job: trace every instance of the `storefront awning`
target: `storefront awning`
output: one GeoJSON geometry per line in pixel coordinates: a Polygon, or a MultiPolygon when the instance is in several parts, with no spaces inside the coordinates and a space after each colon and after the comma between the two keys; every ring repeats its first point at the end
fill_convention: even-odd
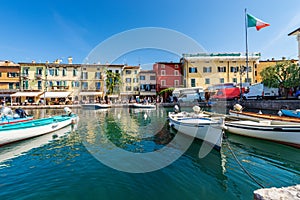
{"type": "Polygon", "coordinates": [[[100,96],[104,93],[102,92],[80,92],[79,95],[82,96],[99,96],[100,94],[100,96]]]}
{"type": "Polygon", "coordinates": [[[44,92],[16,92],[16,93],[9,95],[12,97],[34,97],[38,96],[44,92]]]}
{"type": "Polygon", "coordinates": [[[72,92],[45,92],[45,94],[40,97],[51,98],[64,98],[68,97],[71,93],[72,92]]]}
{"type": "Polygon", "coordinates": [[[155,96],[156,94],[156,92],[140,92],[140,95],[145,96],[155,96]]]}
{"type": "Polygon", "coordinates": [[[10,97],[12,95],[10,94],[0,94],[0,97],[10,97]]]}

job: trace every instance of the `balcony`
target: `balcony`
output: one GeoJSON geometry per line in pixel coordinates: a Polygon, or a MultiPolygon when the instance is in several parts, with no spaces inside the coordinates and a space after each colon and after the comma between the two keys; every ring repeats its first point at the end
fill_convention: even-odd
{"type": "Polygon", "coordinates": [[[50,88],[53,90],[59,90],[60,91],[69,90],[69,86],[51,86],[50,88]]]}
{"type": "Polygon", "coordinates": [[[38,79],[42,79],[42,74],[35,74],[35,78],[38,79]]]}
{"type": "Polygon", "coordinates": [[[29,77],[29,74],[27,73],[21,73],[21,78],[26,79],[30,78],[29,77]]]}

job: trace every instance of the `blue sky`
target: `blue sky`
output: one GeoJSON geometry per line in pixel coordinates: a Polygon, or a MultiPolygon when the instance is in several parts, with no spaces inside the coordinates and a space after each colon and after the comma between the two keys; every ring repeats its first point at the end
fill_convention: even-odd
{"type": "MultiPolygon", "coordinates": [[[[0,3],[1,7],[0,18],[1,29],[0,38],[0,60],[11,60],[15,62],[30,62],[34,60],[38,62],[53,61],[60,58],[67,63],[67,57],[72,56],[74,63],[82,63],[86,56],[100,43],[114,35],[132,29],[146,27],[160,27],[174,30],[186,35],[199,43],[207,52],[245,52],[245,37],[244,10],[246,7],[249,13],[271,25],[258,31],[254,28],[248,28],[248,36],[249,52],[262,52],[262,59],[269,59],[273,57],[279,59],[284,56],[288,58],[297,58],[297,42],[295,36],[288,36],[289,33],[300,27],[300,0],[283,1],[271,0],[211,0],[207,1],[193,0],[178,1],[174,0],[139,0],[115,1],[117,0],[104,1],[100,0],[96,1],[88,0],[82,1],[60,0],[2,0],[0,3]]],[[[157,61],[168,61],[179,62],[179,57],[166,53],[146,51],[142,52],[130,53],[121,57],[118,61],[133,65],[149,63],[157,61]]]]}

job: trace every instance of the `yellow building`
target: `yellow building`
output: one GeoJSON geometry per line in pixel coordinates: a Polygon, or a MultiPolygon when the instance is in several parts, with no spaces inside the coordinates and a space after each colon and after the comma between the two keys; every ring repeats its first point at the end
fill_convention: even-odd
{"type": "Polygon", "coordinates": [[[248,71],[246,65],[246,55],[241,53],[201,53],[197,54],[183,54],[183,58],[180,60],[183,64],[183,71],[184,87],[201,87],[206,88],[213,85],[217,84],[230,83],[234,83],[238,84],[246,82],[250,84],[255,82],[255,71],[260,57],[260,53],[254,53],[248,54],[248,71]]]}
{"type": "Polygon", "coordinates": [[[85,103],[89,102],[90,103],[99,103],[102,99],[103,101],[104,87],[104,75],[105,65],[95,64],[84,64],[81,66],[80,75],[80,88],[79,97],[80,101],[84,102],[85,103]]]}
{"type": "Polygon", "coordinates": [[[122,80],[122,84],[120,92],[120,95],[123,102],[127,102],[131,99],[134,99],[138,94],[139,96],[139,80],[140,66],[124,66],[123,69],[121,76],[122,80]]]}
{"type": "MultiPolygon", "coordinates": [[[[256,82],[262,82],[262,77],[260,75],[261,71],[266,68],[271,66],[275,66],[278,63],[286,61],[286,60],[284,57],[280,60],[276,60],[273,58],[270,60],[263,60],[259,61],[259,65],[258,63],[255,75],[255,78],[256,82]]],[[[296,60],[288,60],[291,61],[293,63],[298,63],[298,61],[296,60]]]]}
{"type": "Polygon", "coordinates": [[[59,104],[70,103],[73,101],[78,101],[78,95],[77,91],[80,86],[80,72],[81,64],[72,64],[72,58],[69,58],[68,64],[62,63],[58,60],[53,63],[45,63],[46,68],[45,87],[45,93],[40,97],[46,99],[47,103],[52,104],[59,104]]]}
{"type": "Polygon", "coordinates": [[[16,92],[20,89],[20,83],[19,85],[20,79],[20,65],[18,64],[16,64],[10,61],[0,61],[0,99],[6,101],[6,102],[10,102],[10,95],[16,92]]]}

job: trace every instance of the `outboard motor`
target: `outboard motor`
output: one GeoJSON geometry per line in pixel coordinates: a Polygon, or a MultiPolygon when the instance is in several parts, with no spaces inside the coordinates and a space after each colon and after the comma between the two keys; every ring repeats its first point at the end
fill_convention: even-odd
{"type": "Polygon", "coordinates": [[[72,111],[69,107],[65,107],[64,110],[68,116],[71,116],[72,112],[72,111]]]}
{"type": "Polygon", "coordinates": [[[175,105],[174,107],[174,111],[175,113],[179,113],[180,112],[180,108],[179,105],[175,105]]]}

